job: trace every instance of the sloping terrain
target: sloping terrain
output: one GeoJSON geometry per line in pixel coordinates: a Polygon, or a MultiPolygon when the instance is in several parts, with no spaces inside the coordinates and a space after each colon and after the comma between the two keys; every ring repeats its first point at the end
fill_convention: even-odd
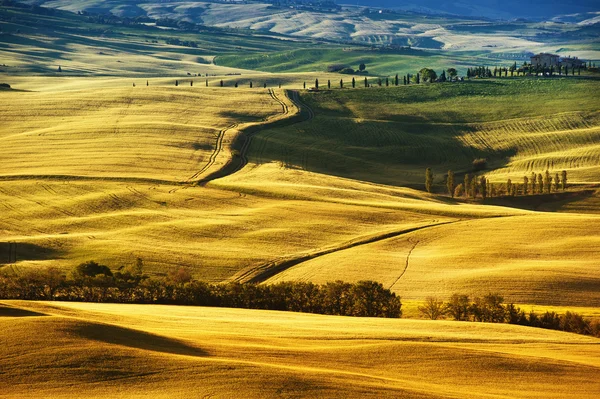
{"type": "Polygon", "coordinates": [[[283,128],[269,129],[256,139],[249,160],[259,164],[275,160],[307,170],[370,181],[396,185],[422,183],[425,168],[431,167],[441,183],[448,168],[458,172],[471,172],[471,162],[477,158],[487,158],[488,170],[482,171],[494,181],[505,182],[508,177],[520,182],[525,173],[568,170],[570,182],[600,183],[598,104],[594,93],[600,81],[575,79],[550,80],[528,79],[513,79],[463,82],[459,84],[406,86],[401,87],[336,90],[302,94],[301,99],[314,113],[314,119],[283,128]]]}
{"type": "Polygon", "coordinates": [[[267,311],[166,306],[57,303],[5,302],[0,305],[0,325],[3,331],[0,357],[4,359],[1,397],[104,397],[108,396],[131,397],[147,396],[177,398],[193,395],[223,398],[235,396],[253,397],[344,397],[445,398],[470,397],[509,398],[595,398],[600,392],[600,369],[597,339],[561,332],[498,324],[337,317],[267,311]]]}

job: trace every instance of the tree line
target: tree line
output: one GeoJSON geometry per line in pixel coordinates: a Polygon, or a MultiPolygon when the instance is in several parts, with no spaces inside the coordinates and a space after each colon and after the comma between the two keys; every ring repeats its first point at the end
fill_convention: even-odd
{"type": "Polygon", "coordinates": [[[502,295],[490,293],[482,297],[476,297],[471,300],[468,295],[454,294],[446,301],[433,297],[428,297],[423,305],[417,308],[421,315],[432,320],[448,318],[458,321],[468,321],[498,323],[504,323],[556,330],[600,337],[600,321],[587,319],[577,313],[568,311],[563,314],[558,314],[552,310],[541,314],[532,311],[528,313],[511,303],[505,304],[502,295]]]}
{"type": "Polygon", "coordinates": [[[143,262],[139,259],[135,265],[112,272],[109,267],[91,261],[79,264],[68,275],[55,268],[28,270],[18,273],[0,273],[0,299],[50,300],[113,303],[166,304],[223,307],[291,311],[332,315],[397,318],[402,316],[402,304],[400,298],[377,282],[363,281],[352,283],[337,281],[319,285],[308,282],[286,282],[270,285],[244,284],[235,282],[213,284],[197,280],[184,268],[173,269],[163,277],[150,277],[143,273],[143,262]]]}
{"type": "MultiPolygon", "coordinates": [[[[457,184],[455,174],[452,170],[448,170],[446,177],[446,191],[452,197],[460,197],[475,198],[480,197],[484,199],[490,197],[544,194],[549,194],[564,191],[568,188],[568,175],[566,170],[552,174],[548,169],[544,174],[540,173],[532,172],[530,176],[524,175],[521,184],[508,178],[506,183],[493,183],[488,180],[486,176],[479,176],[475,174],[466,173],[463,178],[463,182],[457,184]]],[[[433,187],[434,175],[431,168],[427,168],[425,175],[425,187],[426,191],[432,193],[433,187]]]]}

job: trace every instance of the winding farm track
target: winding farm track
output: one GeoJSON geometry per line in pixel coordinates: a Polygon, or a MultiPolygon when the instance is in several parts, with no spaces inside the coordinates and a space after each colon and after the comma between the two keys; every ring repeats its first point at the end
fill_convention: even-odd
{"type": "Polygon", "coordinates": [[[199,185],[204,185],[209,182],[232,174],[242,169],[248,162],[247,154],[252,141],[252,137],[263,130],[273,127],[286,126],[312,119],[314,112],[305,108],[304,104],[299,101],[299,96],[296,91],[286,90],[284,92],[287,101],[283,100],[277,96],[275,90],[269,89],[268,93],[274,101],[278,102],[282,108],[281,113],[271,116],[260,122],[237,125],[233,125],[221,131],[217,140],[217,145],[207,164],[187,181],[192,183],[194,179],[201,177],[195,182],[199,185]],[[230,143],[226,149],[225,142],[230,143]]]}
{"type": "MultiPolygon", "coordinates": [[[[278,274],[294,266],[319,257],[344,250],[408,234],[417,231],[438,226],[459,222],[460,220],[440,222],[425,225],[373,235],[359,237],[341,244],[327,248],[293,256],[281,258],[262,264],[246,268],[240,271],[230,278],[231,281],[243,283],[261,283],[278,274]]],[[[406,271],[408,264],[408,256],[406,264],[401,276],[393,283],[395,284],[406,271]]],[[[416,243],[409,252],[409,256],[416,245],[416,243]]]]}

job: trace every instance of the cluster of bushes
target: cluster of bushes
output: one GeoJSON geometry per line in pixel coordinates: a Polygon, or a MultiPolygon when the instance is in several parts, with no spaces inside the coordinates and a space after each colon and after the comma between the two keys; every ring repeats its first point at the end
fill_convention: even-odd
{"type": "Polygon", "coordinates": [[[320,285],[298,282],[287,282],[271,285],[263,285],[234,283],[212,284],[196,280],[183,268],[173,270],[163,278],[151,278],[143,274],[143,263],[139,260],[135,265],[113,272],[106,266],[91,261],[79,265],[67,276],[58,269],[32,270],[20,273],[0,274],[0,299],[52,300],[94,302],[189,305],[292,311],[333,315],[398,318],[402,315],[400,298],[377,282],[363,281],[354,284],[338,281],[320,285]]]}
{"type": "Polygon", "coordinates": [[[527,313],[513,304],[504,304],[504,298],[497,294],[489,294],[482,297],[477,297],[472,300],[467,295],[453,294],[447,302],[434,297],[428,297],[423,305],[418,308],[420,313],[425,317],[432,320],[443,318],[449,318],[459,321],[469,321],[512,324],[570,332],[598,337],[600,338],[600,320],[591,321],[574,312],[568,312],[560,315],[555,312],[546,311],[543,315],[531,311],[527,313]]]}

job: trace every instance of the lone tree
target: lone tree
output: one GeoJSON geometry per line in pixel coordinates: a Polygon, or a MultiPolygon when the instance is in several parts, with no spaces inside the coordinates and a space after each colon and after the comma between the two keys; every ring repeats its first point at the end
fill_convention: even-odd
{"type": "Polygon", "coordinates": [[[267,83],[265,82],[263,86],[265,88],[267,88],[267,83]]]}
{"type": "Polygon", "coordinates": [[[368,87],[368,80],[366,76],[364,79],[365,88],[366,87],[368,87]]]}
{"type": "Polygon", "coordinates": [[[564,169],[561,173],[561,182],[562,186],[561,187],[563,191],[565,191],[567,187],[567,171],[565,170],[564,169]]]}
{"type": "Polygon", "coordinates": [[[206,79],[205,82],[205,86],[208,87],[209,85],[208,79],[206,79]]]}
{"type": "Polygon", "coordinates": [[[328,89],[331,89],[331,82],[329,79],[327,85],[328,85],[328,89]]]}
{"type": "Polygon", "coordinates": [[[447,186],[448,192],[453,198],[454,196],[454,191],[455,187],[454,180],[454,172],[451,170],[448,171],[447,182],[447,186]]]}
{"type": "Polygon", "coordinates": [[[149,81],[147,79],[147,86],[149,86],[149,81]]]}
{"type": "Polygon", "coordinates": [[[58,66],[58,70],[56,71],[61,72],[62,72],[62,70],[61,66],[58,66]]]}
{"type": "Polygon", "coordinates": [[[250,88],[253,88],[253,84],[251,80],[250,83],[250,88]]]}
{"type": "Polygon", "coordinates": [[[342,90],[344,86],[343,79],[340,79],[340,87],[342,90]]]}
{"type": "Polygon", "coordinates": [[[419,306],[418,309],[421,314],[427,318],[432,320],[436,320],[445,314],[445,309],[444,302],[435,297],[427,297],[423,306],[419,306]]]}
{"type": "Polygon", "coordinates": [[[175,86],[178,86],[179,84],[177,80],[175,82],[175,86]]]}
{"type": "Polygon", "coordinates": [[[352,87],[355,88],[356,84],[355,78],[353,76],[352,81],[352,87]]]}
{"type": "Polygon", "coordinates": [[[303,82],[303,88],[306,89],[306,82],[303,82]]]}
{"type": "Polygon", "coordinates": [[[361,72],[365,71],[366,67],[367,66],[363,63],[362,62],[359,66],[359,71],[361,72]]]}
{"type": "Polygon", "coordinates": [[[193,87],[193,81],[194,80],[190,81],[190,86],[193,87]]]}
{"type": "Polygon", "coordinates": [[[318,77],[315,81],[315,87],[318,91],[319,87],[319,84],[318,77]]]}
{"type": "Polygon", "coordinates": [[[432,170],[431,172],[431,168],[427,168],[426,171],[425,183],[425,187],[427,192],[431,193],[432,189],[434,176],[432,170]]]}
{"type": "MultiPolygon", "coordinates": [[[[429,68],[422,68],[419,72],[424,81],[427,82],[427,81],[432,82],[436,80],[437,79],[437,75],[435,71],[429,68]]],[[[420,74],[416,75],[419,76],[419,75],[420,74]]]]}
{"type": "Polygon", "coordinates": [[[220,80],[220,87],[224,87],[224,83],[223,80],[220,80]]]}

